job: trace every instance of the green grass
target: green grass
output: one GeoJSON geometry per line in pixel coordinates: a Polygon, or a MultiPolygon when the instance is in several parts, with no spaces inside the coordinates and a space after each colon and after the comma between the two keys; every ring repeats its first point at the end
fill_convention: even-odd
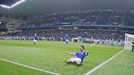
{"type": "Polygon", "coordinates": [[[51,74],[41,72],[39,71],[34,70],[27,68],[22,67],[17,65],[12,64],[2,61],[0,61],[0,75],[49,75],[51,74]]]}
{"type": "MultiPolygon", "coordinates": [[[[63,42],[56,42],[40,41],[35,45],[32,44],[32,41],[26,41],[4,40],[0,40],[0,58],[3,58],[8,60],[17,62],[23,64],[36,67],[42,69],[47,70],[65,75],[82,75],[108,59],[117,53],[121,50],[122,50],[122,47],[118,46],[100,45],[93,44],[75,43],[70,43],[67,45],[63,42]],[[79,50],[79,45],[84,45],[89,52],[90,52],[88,56],[85,58],[83,66],[71,65],[66,64],[64,61],[72,56],[66,54],[67,51],[72,52],[78,52],[79,50]]],[[[1,75],[43,75],[44,73],[33,70],[16,65],[11,64],[6,62],[0,61],[0,73],[3,73],[1,75]],[[6,69],[9,71],[8,73],[6,70],[6,69]],[[8,65],[9,65],[9,67],[5,66],[8,65]],[[9,72],[12,71],[13,73],[9,72]],[[4,70],[1,70],[2,69],[4,70]]],[[[100,75],[102,74],[99,74],[100,71],[97,72],[93,74],[96,75],[100,75]]],[[[118,73],[111,73],[111,75],[115,74],[118,75],[118,73]]],[[[110,75],[106,73],[106,74],[101,73],[103,74],[101,75],[110,75]]],[[[126,56],[126,60],[124,61],[128,60],[126,56]]],[[[112,65],[107,68],[110,68],[112,65]]],[[[101,72],[105,72],[105,68],[104,71],[101,72]]],[[[123,57],[121,56],[120,56],[121,58],[123,57]]],[[[115,60],[116,61],[119,59],[115,60]]],[[[130,62],[132,62],[131,60],[130,62]]],[[[116,70],[115,72],[117,72],[116,70]]],[[[129,52],[128,53],[129,55],[129,52]]]]}
{"type": "Polygon", "coordinates": [[[131,52],[126,50],[127,51],[125,51],[117,57],[111,61],[110,62],[99,69],[97,70],[92,74],[90,75],[134,75],[134,53],[131,52]]]}

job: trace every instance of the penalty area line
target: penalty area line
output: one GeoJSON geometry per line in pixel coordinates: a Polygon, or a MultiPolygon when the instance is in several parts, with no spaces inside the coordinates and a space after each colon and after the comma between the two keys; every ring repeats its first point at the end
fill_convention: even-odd
{"type": "Polygon", "coordinates": [[[17,65],[27,68],[28,68],[42,72],[51,74],[56,75],[61,75],[61,74],[53,72],[46,70],[34,67],[22,64],[12,61],[1,58],[0,59],[0,60],[6,62],[17,65]]]}
{"type": "Polygon", "coordinates": [[[90,70],[86,73],[83,75],[89,75],[93,73],[95,71],[103,66],[116,57],[120,54],[125,51],[124,49],[122,50],[121,51],[117,53],[113,56],[104,62],[97,66],[91,70],[90,70]]]}

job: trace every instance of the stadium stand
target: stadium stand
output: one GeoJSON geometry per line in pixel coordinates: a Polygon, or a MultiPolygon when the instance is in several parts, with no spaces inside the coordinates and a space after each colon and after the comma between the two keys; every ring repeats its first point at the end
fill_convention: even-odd
{"type": "Polygon", "coordinates": [[[133,16],[134,12],[132,10],[128,11],[124,11],[110,10],[86,10],[84,11],[78,11],[80,12],[72,11],[68,11],[61,13],[54,13],[46,15],[36,16],[33,18],[31,20],[27,25],[23,25],[19,27],[22,28],[30,28],[34,27],[32,28],[42,27],[48,25],[106,25],[121,26],[129,26],[127,25],[132,26],[134,24],[133,20],[133,16]]]}
{"type": "MultiPolygon", "coordinates": [[[[35,33],[37,33],[39,38],[42,39],[51,40],[53,39],[59,41],[64,40],[65,33],[66,34],[68,34],[71,42],[72,38],[80,38],[84,41],[87,42],[91,42],[92,37],[93,39],[101,41],[106,40],[104,41],[110,40],[114,40],[118,42],[123,41],[124,39],[125,33],[129,32],[130,33],[134,33],[133,30],[134,29],[133,24],[134,24],[133,20],[133,16],[132,16],[134,13],[132,10],[130,11],[104,10],[86,10],[84,11],[69,11],[58,13],[53,13],[45,15],[45,16],[43,15],[31,17],[21,16],[19,14],[19,19],[15,14],[14,18],[13,15],[9,15],[13,17],[12,18],[7,24],[6,27],[7,25],[8,30],[14,30],[18,32],[9,33],[11,34],[8,33],[8,36],[13,36],[18,38],[12,38],[15,39],[24,39],[31,40],[34,36],[35,33]],[[10,29],[10,23],[17,23],[12,25],[17,27],[11,27],[10,29]],[[90,41],[85,41],[84,38],[89,38],[90,40],[90,41]],[[19,21],[18,23],[16,22],[19,21]]],[[[8,16],[3,16],[6,17],[10,17],[8,16]]]]}

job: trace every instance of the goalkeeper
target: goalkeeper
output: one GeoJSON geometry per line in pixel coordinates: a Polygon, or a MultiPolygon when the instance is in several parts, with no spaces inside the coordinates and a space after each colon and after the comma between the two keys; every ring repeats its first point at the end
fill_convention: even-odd
{"type": "Polygon", "coordinates": [[[134,40],[132,43],[132,53],[134,50],[134,40]]]}
{"type": "Polygon", "coordinates": [[[88,55],[88,53],[89,52],[85,51],[85,47],[82,45],[80,45],[80,52],[74,53],[69,53],[67,54],[74,55],[74,57],[67,60],[66,62],[69,63],[75,63],[79,65],[81,65],[84,58],[84,57],[88,55]]]}

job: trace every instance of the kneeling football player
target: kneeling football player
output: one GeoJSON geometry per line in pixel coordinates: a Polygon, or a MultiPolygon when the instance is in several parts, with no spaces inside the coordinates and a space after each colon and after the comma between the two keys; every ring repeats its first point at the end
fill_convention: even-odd
{"type": "Polygon", "coordinates": [[[85,47],[82,45],[80,45],[80,52],[74,53],[69,53],[67,54],[74,55],[74,57],[67,60],[66,62],[69,63],[75,63],[79,65],[81,65],[83,61],[84,57],[88,55],[88,53],[89,52],[85,51],[85,47]]]}

